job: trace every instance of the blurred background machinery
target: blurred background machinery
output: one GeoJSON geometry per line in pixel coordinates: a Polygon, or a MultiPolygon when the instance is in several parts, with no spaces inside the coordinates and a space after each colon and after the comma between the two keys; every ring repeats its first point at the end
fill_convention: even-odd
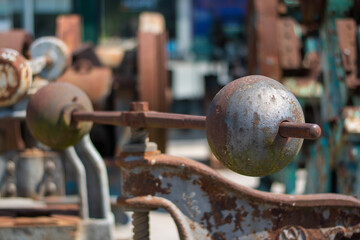
{"type": "MultiPolygon", "coordinates": [[[[67,44],[71,57],[71,64],[57,81],[70,82],[84,90],[90,97],[96,110],[128,110],[129,103],[134,100],[147,100],[153,110],[204,115],[210,101],[219,89],[234,79],[248,74],[260,74],[274,78],[290,89],[300,101],[307,121],[319,123],[324,130],[322,139],[315,141],[306,140],[298,159],[281,173],[261,180],[260,189],[269,191],[273,181],[285,182],[287,193],[294,193],[298,167],[307,169],[306,193],[335,192],[358,195],[358,132],[357,128],[358,114],[358,57],[358,18],[359,0],[340,1],[334,0],[301,1],[293,0],[226,0],[221,2],[213,0],[130,0],[89,1],[79,0],[51,1],[35,0],[0,0],[0,47],[8,47],[16,50],[29,59],[31,41],[43,36],[55,35],[67,44]]],[[[121,145],[130,139],[130,128],[95,125],[91,133],[91,138],[109,166],[113,166],[112,158],[121,151],[121,145]]],[[[162,151],[166,151],[166,140],[169,135],[163,130],[155,130],[149,134],[162,151]]],[[[8,131],[20,134],[24,127],[20,124],[3,119],[3,132],[9,136],[8,131]]],[[[6,141],[7,148],[23,149],[24,142],[6,141]]],[[[180,136],[192,136],[188,130],[178,130],[180,136]]],[[[196,132],[196,136],[205,137],[203,133],[196,132]]]]}
{"type": "Polygon", "coordinates": [[[256,0],[249,2],[248,29],[249,50],[248,61],[249,73],[258,73],[273,77],[281,82],[291,90],[299,99],[303,107],[307,121],[320,123],[324,130],[323,137],[318,141],[307,142],[299,157],[299,162],[290,166],[279,174],[262,179],[260,189],[269,191],[272,181],[281,179],[286,183],[288,193],[292,193],[295,188],[295,173],[298,167],[306,165],[307,173],[306,193],[334,192],[359,195],[358,174],[358,131],[356,127],[358,120],[358,49],[358,17],[359,1],[275,1],[266,1],[256,0]]]}

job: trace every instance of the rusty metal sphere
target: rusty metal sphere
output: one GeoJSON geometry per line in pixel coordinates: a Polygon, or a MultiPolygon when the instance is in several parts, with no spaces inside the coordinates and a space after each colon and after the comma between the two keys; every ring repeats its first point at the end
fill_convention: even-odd
{"type": "Polygon", "coordinates": [[[263,176],[271,174],[285,167],[296,155],[299,151],[302,145],[303,139],[297,138],[283,138],[278,134],[279,124],[284,121],[304,123],[304,117],[301,106],[295,96],[291,93],[280,83],[272,79],[262,76],[248,76],[236,80],[225,86],[215,97],[211,103],[207,117],[206,130],[208,142],[214,154],[225,166],[234,171],[241,174],[251,176],[263,176]]]}
{"type": "Polygon", "coordinates": [[[92,124],[93,123],[85,121],[76,123],[71,120],[71,113],[76,110],[88,111],[92,111],[93,109],[91,102],[85,93],[77,87],[67,83],[52,83],[37,91],[34,95],[30,97],[29,103],[27,109],[26,123],[33,137],[44,144],[54,149],[62,149],[76,144],[87,133],[91,130],[92,124]]]}
{"type": "Polygon", "coordinates": [[[21,54],[16,51],[12,49],[5,48],[0,50],[0,107],[9,106],[14,104],[26,94],[32,82],[32,72],[30,67],[25,58],[21,54]]]}

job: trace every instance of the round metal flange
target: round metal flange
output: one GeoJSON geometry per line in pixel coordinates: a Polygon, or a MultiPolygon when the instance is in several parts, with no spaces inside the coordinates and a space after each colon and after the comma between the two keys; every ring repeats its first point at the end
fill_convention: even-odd
{"type": "Polygon", "coordinates": [[[215,97],[210,106],[209,112],[207,116],[206,129],[208,142],[214,154],[225,166],[238,173],[250,176],[263,176],[271,174],[283,168],[293,159],[300,149],[302,145],[303,139],[297,138],[284,138],[279,135],[279,124],[284,121],[288,121],[304,123],[304,116],[300,105],[295,96],[291,93],[280,83],[272,79],[261,76],[248,76],[234,81],[224,87],[215,97]]]}
{"type": "Polygon", "coordinates": [[[31,69],[26,60],[20,53],[12,49],[3,48],[5,49],[0,49],[0,107],[9,106],[15,104],[18,100],[24,96],[31,85],[32,81],[32,73],[31,69]]]}
{"type": "Polygon", "coordinates": [[[31,53],[33,59],[45,56],[49,58],[51,63],[46,66],[39,74],[42,77],[49,80],[54,80],[63,74],[63,73],[69,64],[69,52],[66,44],[59,39],[55,37],[42,37],[33,42],[30,49],[31,53]]]}
{"type": "Polygon", "coordinates": [[[40,89],[32,96],[30,98],[27,108],[27,113],[26,122],[29,130],[34,138],[46,145],[54,149],[64,149],[77,143],[82,139],[82,137],[90,131],[92,126],[92,122],[85,121],[74,123],[71,119],[72,112],[77,110],[88,111],[94,111],[90,100],[84,92],[71,84],[55,82],[57,83],[52,83],[40,89]]]}

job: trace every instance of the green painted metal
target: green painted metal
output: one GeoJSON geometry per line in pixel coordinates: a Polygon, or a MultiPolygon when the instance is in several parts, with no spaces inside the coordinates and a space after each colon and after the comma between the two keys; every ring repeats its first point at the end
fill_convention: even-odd
{"type": "MultiPolygon", "coordinates": [[[[321,111],[323,123],[323,137],[317,143],[317,148],[311,153],[312,157],[307,167],[308,173],[306,193],[310,193],[333,192],[346,194],[360,196],[360,181],[359,177],[360,151],[360,136],[357,130],[359,128],[360,114],[356,108],[351,111],[347,111],[349,107],[355,107],[360,106],[360,101],[358,93],[349,89],[346,83],[346,72],[343,66],[336,26],[336,20],[343,18],[349,18],[349,13],[353,5],[354,1],[350,0],[328,0],[324,18],[320,30],[320,40],[322,44],[322,58],[324,90],[321,102],[321,111]]],[[[359,30],[357,34],[359,37],[359,30]]]]}
{"type": "MultiPolygon", "coordinates": [[[[292,92],[296,95],[304,110],[306,120],[315,121],[322,126],[323,134],[322,138],[315,142],[307,142],[300,154],[300,162],[305,161],[307,172],[305,193],[320,193],[333,192],[360,196],[360,177],[359,173],[360,155],[360,95],[358,89],[350,89],[347,84],[347,73],[344,67],[343,56],[340,48],[339,31],[337,23],[338,19],[348,19],[353,17],[354,9],[354,0],[327,0],[321,23],[307,35],[307,33],[296,31],[302,43],[303,56],[314,53],[320,54],[321,74],[317,76],[309,74],[310,78],[315,77],[310,81],[306,81],[306,78],[284,72],[281,81],[292,92]],[[310,113],[307,109],[313,109],[310,113]]],[[[280,172],[262,179],[259,189],[264,190],[269,190],[273,181],[285,182],[286,194],[294,191],[296,178],[294,177],[298,164],[294,164],[280,172]]],[[[278,17],[289,17],[301,23],[301,3],[297,1],[284,1],[287,7],[286,14],[278,17]]],[[[360,28],[358,27],[356,44],[360,47],[360,28]]],[[[314,16],[314,20],[319,17],[314,16]]]]}
{"type": "Polygon", "coordinates": [[[86,42],[91,42],[96,44],[98,42],[100,34],[100,26],[101,6],[101,2],[103,1],[91,0],[74,0],[73,5],[74,13],[80,14],[82,16],[83,30],[83,41],[86,42]]]}

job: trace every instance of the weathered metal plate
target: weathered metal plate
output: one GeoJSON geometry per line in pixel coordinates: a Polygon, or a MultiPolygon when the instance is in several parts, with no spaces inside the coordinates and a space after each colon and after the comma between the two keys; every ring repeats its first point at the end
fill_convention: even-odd
{"type": "Polygon", "coordinates": [[[251,41],[255,41],[254,45],[251,49],[254,51],[249,53],[252,57],[258,67],[258,72],[250,72],[253,74],[260,74],[272,78],[276,80],[280,80],[281,76],[281,71],[280,67],[279,58],[278,39],[277,38],[278,34],[277,23],[278,19],[277,10],[278,4],[277,0],[257,0],[253,1],[250,1],[249,5],[254,4],[253,8],[249,8],[253,10],[250,14],[249,18],[251,22],[251,27],[255,29],[252,33],[254,34],[251,41]]]}
{"type": "Polygon", "coordinates": [[[63,83],[57,82],[48,85],[38,90],[36,94],[31,97],[27,107],[27,116],[26,121],[28,128],[33,136],[39,141],[54,149],[64,149],[77,143],[82,139],[85,134],[89,132],[92,126],[92,122],[80,122],[73,125],[71,121],[71,112],[78,108],[87,111],[92,111],[93,109],[90,99],[87,96],[82,90],[68,83],[63,83]]]}
{"type": "Polygon", "coordinates": [[[345,18],[335,20],[338,42],[339,40],[339,48],[341,53],[342,61],[342,65],[346,73],[346,83],[349,88],[353,88],[360,85],[360,81],[357,78],[357,68],[356,64],[357,56],[356,57],[357,49],[357,29],[355,19],[345,18]]]}
{"type": "Polygon", "coordinates": [[[122,168],[124,198],[119,199],[119,204],[126,207],[135,207],[129,201],[142,200],[136,197],[145,197],[148,203],[156,201],[171,213],[181,220],[174,220],[182,223],[183,227],[180,234],[181,239],[289,239],[295,234],[300,239],[337,239],[344,237],[354,239],[359,236],[360,228],[360,201],[355,198],[342,195],[332,194],[305,195],[299,196],[266,193],[250,189],[224,179],[216,172],[203,164],[187,159],[157,154],[147,154],[146,156],[124,155],[118,162],[122,168]],[[176,206],[169,210],[170,205],[166,200],[176,206]],[[163,203],[159,203],[159,198],[163,199],[163,203]]]}
{"type": "Polygon", "coordinates": [[[301,42],[299,37],[296,33],[296,29],[301,27],[296,24],[295,20],[289,17],[285,17],[278,20],[277,24],[278,32],[280,59],[280,64],[283,69],[299,69],[302,63],[301,54],[301,42]]]}
{"type": "MultiPolygon", "coordinates": [[[[138,34],[138,40],[139,44],[138,49],[138,68],[139,72],[138,83],[139,100],[148,102],[150,109],[157,111],[166,112],[169,110],[170,104],[170,91],[166,67],[166,44],[167,34],[165,30],[164,17],[158,14],[153,14],[145,13],[140,16],[140,26],[138,34]]],[[[151,140],[157,143],[160,150],[165,152],[166,148],[166,130],[162,129],[152,129],[150,132],[150,140],[151,140]]]]}
{"type": "Polygon", "coordinates": [[[73,52],[75,50],[79,47],[80,47],[82,40],[82,32],[81,19],[80,15],[75,14],[72,14],[68,15],[61,15],[57,17],[56,22],[56,36],[64,42],[67,46],[69,50],[69,52],[73,52]]]}
{"type": "Polygon", "coordinates": [[[319,98],[322,96],[323,92],[323,88],[322,84],[316,81],[316,79],[312,79],[297,77],[287,77],[289,78],[285,78],[282,80],[282,84],[290,90],[296,97],[303,98],[319,98]]]}
{"type": "Polygon", "coordinates": [[[0,153],[2,153],[11,150],[22,150],[25,148],[25,144],[22,137],[21,133],[21,129],[20,120],[8,119],[4,118],[6,119],[0,119],[0,133],[1,131],[0,138],[1,138],[0,143],[0,153]]]}

